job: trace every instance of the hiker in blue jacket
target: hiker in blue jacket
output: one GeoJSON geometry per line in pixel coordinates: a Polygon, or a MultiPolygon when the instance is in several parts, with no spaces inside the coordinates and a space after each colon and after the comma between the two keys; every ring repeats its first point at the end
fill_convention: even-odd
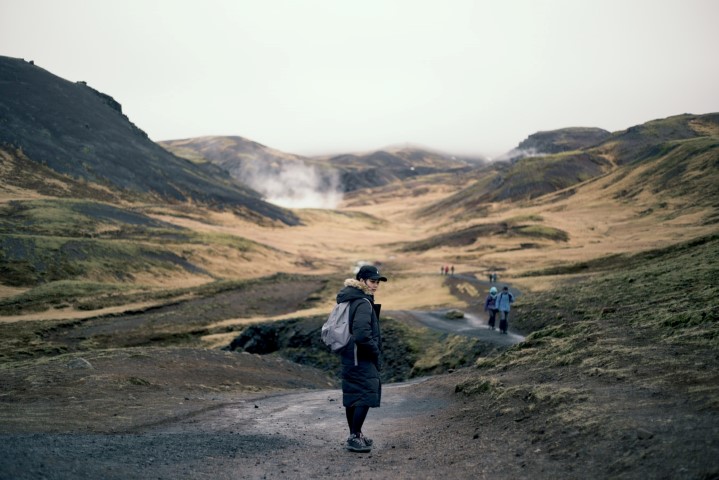
{"type": "Polygon", "coordinates": [[[347,279],[337,296],[337,303],[350,301],[350,328],[352,336],[348,345],[341,350],[343,404],[350,433],[346,443],[346,449],[353,452],[369,452],[373,443],[371,439],[363,436],[362,427],[370,407],[380,407],[381,393],[381,382],[379,372],[381,368],[381,335],[379,321],[379,313],[381,305],[374,303],[374,295],[381,282],[386,282],[387,278],[381,275],[375,266],[362,266],[354,279],[347,279]]]}
{"type": "Polygon", "coordinates": [[[493,331],[495,329],[495,325],[497,310],[495,303],[498,291],[496,287],[492,286],[489,291],[489,293],[486,298],[484,306],[484,311],[489,313],[488,324],[493,331]]]}
{"type": "Polygon", "coordinates": [[[501,293],[498,294],[495,300],[495,307],[500,313],[500,322],[499,326],[501,334],[507,334],[509,313],[510,311],[510,306],[514,301],[514,296],[509,291],[508,287],[504,286],[501,293]]]}

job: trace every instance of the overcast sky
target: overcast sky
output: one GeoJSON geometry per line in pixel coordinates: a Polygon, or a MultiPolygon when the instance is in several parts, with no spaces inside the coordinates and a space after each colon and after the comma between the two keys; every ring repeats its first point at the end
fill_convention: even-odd
{"type": "Polygon", "coordinates": [[[155,141],[209,135],[238,135],[287,152],[309,155],[332,152],[365,151],[392,145],[414,144],[452,153],[473,153],[494,156],[508,151],[533,132],[572,126],[593,126],[615,131],[654,119],[684,113],[719,112],[719,1],[713,0],[79,0],[0,0],[0,55],[23,58],[69,81],[81,80],[116,99],[130,119],[155,141]]]}

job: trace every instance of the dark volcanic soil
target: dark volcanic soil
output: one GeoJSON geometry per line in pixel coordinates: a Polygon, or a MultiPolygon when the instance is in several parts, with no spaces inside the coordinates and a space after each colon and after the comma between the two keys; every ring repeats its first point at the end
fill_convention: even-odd
{"type": "MultiPolygon", "coordinates": [[[[149,338],[141,322],[123,316],[114,328],[111,319],[95,319],[50,331],[49,341],[70,346],[70,353],[0,363],[0,479],[193,478],[333,478],[351,476],[366,478],[553,479],[654,478],[719,479],[719,420],[716,409],[683,395],[683,386],[640,383],[603,369],[604,374],[590,375],[571,363],[540,370],[521,363],[521,353],[532,348],[532,343],[511,353],[517,360],[511,369],[501,362],[463,369],[414,383],[386,385],[381,409],[371,409],[364,432],[376,441],[371,454],[351,454],[342,448],[347,435],[340,393],[332,376],[288,361],[274,354],[265,356],[173,346],[113,347],[113,334],[97,334],[105,329],[135,338],[149,338]]],[[[260,285],[218,297],[216,305],[256,305],[251,314],[261,314],[263,303],[246,299],[270,295],[272,290],[260,285]]],[[[273,312],[295,309],[322,285],[290,281],[284,287],[294,290],[286,303],[271,302],[273,312]]],[[[168,330],[173,309],[145,313],[152,336],[168,330]]],[[[209,312],[214,301],[196,303],[187,311],[209,312]]],[[[627,343],[642,343],[641,336],[627,336],[627,343]]],[[[13,327],[4,324],[0,331],[7,338],[13,327]]]]}

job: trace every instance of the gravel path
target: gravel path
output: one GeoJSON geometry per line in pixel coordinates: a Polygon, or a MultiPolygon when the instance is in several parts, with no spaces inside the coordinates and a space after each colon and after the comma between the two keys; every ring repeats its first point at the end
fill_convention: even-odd
{"type": "Polygon", "coordinates": [[[525,337],[510,330],[506,335],[501,334],[497,329],[493,330],[488,327],[486,319],[474,314],[465,312],[464,318],[458,319],[448,319],[444,316],[447,310],[439,310],[431,312],[423,311],[400,311],[388,312],[391,316],[404,319],[411,319],[425,326],[434,330],[470,337],[477,338],[485,342],[503,346],[509,346],[524,341],[525,337]]]}

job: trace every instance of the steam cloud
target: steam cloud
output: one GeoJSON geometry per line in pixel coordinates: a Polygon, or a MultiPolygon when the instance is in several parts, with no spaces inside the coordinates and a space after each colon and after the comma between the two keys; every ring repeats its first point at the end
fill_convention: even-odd
{"type": "Polygon", "coordinates": [[[507,161],[514,162],[522,159],[528,157],[532,157],[541,155],[543,153],[534,148],[523,149],[516,148],[512,150],[495,158],[492,160],[499,161],[507,161]]]}
{"type": "Polygon", "coordinates": [[[267,202],[286,208],[313,208],[332,209],[337,207],[343,197],[339,176],[336,171],[321,171],[316,167],[299,162],[286,162],[280,163],[275,162],[263,168],[243,168],[240,176],[244,182],[252,188],[261,193],[267,202]]]}

